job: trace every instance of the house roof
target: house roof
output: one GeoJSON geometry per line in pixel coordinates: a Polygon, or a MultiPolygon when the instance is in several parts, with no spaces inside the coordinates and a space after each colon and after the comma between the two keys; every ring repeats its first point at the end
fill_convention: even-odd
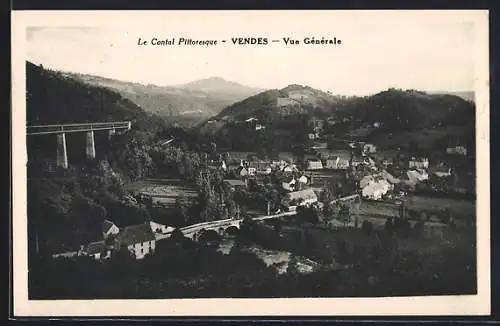
{"type": "Polygon", "coordinates": [[[245,168],[246,167],[240,166],[236,169],[237,173],[241,173],[243,171],[246,173],[249,171],[245,168]]]}
{"type": "Polygon", "coordinates": [[[93,242],[88,244],[87,247],[87,253],[91,255],[92,255],[103,252],[107,250],[107,247],[104,241],[96,241],[98,242],[93,242]]]}
{"type": "Polygon", "coordinates": [[[230,184],[229,185],[234,187],[241,186],[246,186],[246,185],[242,180],[234,179],[227,179],[223,181],[225,182],[224,183],[230,184]]]}
{"type": "Polygon", "coordinates": [[[119,235],[119,239],[122,244],[128,245],[133,244],[155,240],[155,237],[153,233],[149,224],[140,224],[138,225],[128,226],[124,228],[124,229],[119,235]]]}
{"type": "Polygon", "coordinates": [[[112,222],[108,220],[104,220],[103,224],[102,225],[102,231],[105,233],[107,233],[115,224],[112,222]]]}
{"type": "Polygon", "coordinates": [[[451,167],[441,166],[438,166],[431,168],[432,173],[433,172],[437,172],[446,173],[450,172],[451,167]]]}
{"type": "Polygon", "coordinates": [[[253,162],[249,162],[249,167],[251,167],[259,169],[265,169],[270,168],[271,163],[270,162],[262,161],[251,161],[253,162]]]}

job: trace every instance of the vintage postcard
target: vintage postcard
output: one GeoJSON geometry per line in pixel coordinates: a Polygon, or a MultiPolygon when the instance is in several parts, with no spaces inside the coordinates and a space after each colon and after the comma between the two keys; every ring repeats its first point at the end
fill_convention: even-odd
{"type": "Polygon", "coordinates": [[[12,13],[13,129],[13,300],[15,316],[223,316],[488,315],[490,311],[489,86],[488,11],[394,11],[20,11],[12,13]]]}

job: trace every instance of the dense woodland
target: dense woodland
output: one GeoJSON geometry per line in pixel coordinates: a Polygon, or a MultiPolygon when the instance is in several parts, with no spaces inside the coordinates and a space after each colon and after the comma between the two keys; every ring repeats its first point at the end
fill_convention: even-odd
{"type": "Polygon", "coordinates": [[[413,90],[405,90],[392,88],[370,96],[360,97],[335,96],[301,85],[291,85],[283,89],[266,91],[229,106],[216,116],[211,119],[212,123],[205,122],[198,127],[199,131],[213,136],[216,141],[228,148],[239,149],[253,147],[256,141],[263,141],[264,147],[283,150],[289,150],[306,139],[305,135],[312,130],[307,121],[311,119],[333,119],[335,124],[326,126],[325,132],[341,138],[380,140],[383,145],[409,147],[408,142],[413,141],[428,149],[445,147],[460,139],[472,148],[475,138],[475,104],[453,95],[443,94],[430,94],[413,90]],[[286,108],[277,106],[277,98],[286,98],[290,92],[301,92],[313,99],[286,108]],[[245,131],[244,122],[249,117],[257,117],[266,128],[257,134],[250,129],[245,131]],[[376,123],[381,124],[379,128],[370,128],[376,123]],[[245,137],[237,137],[241,132],[245,132],[245,137]],[[387,140],[387,135],[391,135],[392,141],[387,140]],[[360,133],[366,129],[369,131],[360,133]],[[425,131],[423,137],[421,131],[425,131]]]}

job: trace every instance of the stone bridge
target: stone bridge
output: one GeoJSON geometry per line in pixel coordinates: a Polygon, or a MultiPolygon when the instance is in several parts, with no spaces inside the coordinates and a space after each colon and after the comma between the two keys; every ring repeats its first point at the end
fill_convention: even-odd
{"type": "MultiPolygon", "coordinates": [[[[184,237],[192,239],[194,241],[198,241],[203,234],[208,231],[214,231],[221,236],[230,234],[231,230],[235,231],[239,230],[244,218],[235,219],[231,218],[229,219],[219,220],[215,221],[199,223],[180,228],[184,237]]],[[[298,213],[295,211],[291,212],[286,212],[278,214],[273,215],[261,216],[251,219],[255,221],[260,221],[288,216],[296,215],[298,213]]],[[[170,237],[172,233],[171,232],[166,234],[157,235],[156,240],[166,239],[170,237]]]]}
{"type": "Polygon", "coordinates": [[[184,236],[193,240],[194,241],[198,241],[202,235],[206,232],[211,230],[222,236],[230,233],[230,229],[231,229],[236,231],[240,229],[240,226],[243,219],[224,219],[226,220],[221,220],[201,223],[181,228],[181,230],[184,236]]]}

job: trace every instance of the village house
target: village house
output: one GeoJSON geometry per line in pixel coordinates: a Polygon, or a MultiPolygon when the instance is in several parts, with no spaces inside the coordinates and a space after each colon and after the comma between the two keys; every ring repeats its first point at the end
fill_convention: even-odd
{"type": "Polygon", "coordinates": [[[428,180],[429,177],[426,171],[422,169],[418,169],[414,170],[411,170],[407,171],[407,175],[409,180],[415,183],[421,182],[427,180],[428,180]]]}
{"type": "Polygon", "coordinates": [[[364,154],[368,154],[375,153],[376,151],[376,146],[372,144],[368,143],[364,143],[366,144],[363,144],[362,150],[364,154]]]}
{"type": "Polygon", "coordinates": [[[284,169],[288,164],[286,161],[282,160],[273,160],[271,163],[271,168],[280,171],[284,169]]]}
{"type": "Polygon", "coordinates": [[[354,157],[351,162],[351,166],[356,168],[357,167],[361,166],[365,164],[365,160],[362,158],[354,157]]]}
{"type": "Polygon", "coordinates": [[[115,248],[118,250],[128,250],[137,259],[142,259],[148,254],[153,254],[156,246],[156,240],[153,232],[149,224],[141,224],[139,225],[127,226],[120,232],[115,240],[115,248]]]}
{"type": "Polygon", "coordinates": [[[236,169],[236,173],[238,176],[243,178],[248,176],[249,174],[248,170],[246,170],[248,169],[242,166],[240,166],[236,169]]]}
{"type": "Polygon", "coordinates": [[[250,123],[257,121],[258,121],[258,119],[254,117],[249,117],[251,118],[247,118],[245,121],[245,122],[250,123]]]}
{"type": "Polygon", "coordinates": [[[290,165],[286,165],[282,170],[284,172],[292,173],[293,172],[298,172],[298,169],[295,164],[288,164],[290,165]]]}
{"type": "Polygon", "coordinates": [[[349,159],[338,156],[332,155],[327,158],[326,163],[326,168],[328,169],[341,170],[348,169],[349,167],[349,159]]]}
{"type": "Polygon", "coordinates": [[[264,126],[260,123],[259,119],[258,119],[254,117],[251,117],[245,120],[245,121],[250,128],[255,130],[259,130],[264,129],[264,126]]]}
{"type": "Polygon", "coordinates": [[[297,179],[296,188],[295,190],[302,190],[306,188],[306,187],[309,183],[309,178],[307,176],[303,175],[297,179]]]}
{"type": "Polygon", "coordinates": [[[307,162],[306,169],[309,170],[318,170],[323,169],[323,165],[321,161],[319,160],[308,160],[307,162]]]}
{"type": "Polygon", "coordinates": [[[327,149],[328,145],[326,142],[320,142],[322,143],[317,142],[319,143],[314,143],[312,147],[312,149],[316,150],[321,149],[327,149]]]}
{"type": "Polygon", "coordinates": [[[221,169],[225,171],[227,170],[227,166],[224,160],[212,160],[208,162],[208,164],[209,168],[214,169],[221,169]]]}
{"type": "Polygon", "coordinates": [[[316,133],[308,133],[308,139],[310,140],[314,140],[319,138],[319,135],[316,133]]]}
{"type": "Polygon", "coordinates": [[[253,162],[249,162],[248,167],[249,170],[252,169],[252,171],[255,171],[254,174],[271,174],[272,170],[271,165],[271,163],[264,161],[251,161],[253,162]]]}
{"type": "Polygon", "coordinates": [[[311,126],[315,131],[318,130],[322,130],[324,126],[324,121],[322,120],[317,119],[313,119],[309,121],[309,126],[311,126]]]}
{"type": "Polygon", "coordinates": [[[386,168],[392,165],[393,165],[393,161],[391,159],[385,158],[381,161],[381,164],[386,168]]]}
{"type": "Polygon", "coordinates": [[[86,249],[86,253],[87,255],[92,257],[97,260],[103,259],[107,259],[111,257],[111,248],[107,245],[106,244],[104,240],[100,240],[102,241],[93,242],[88,244],[86,249]]]}
{"type": "Polygon", "coordinates": [[[307,176],[303,175],[298,179],[298,182],[304,184],[308,184],[308,182],[309,180],[307,176]]]}
{"type": "Polygon", "coordinates": [[[438,166],[431,168],[431,172],[438,177],[447,177],[451,176],[452,172],[451,168],[443,165],[438,165],[438,166]]]}
{"type": "Polygon", "coordinates": [[[393,189],[393,185],[386,180],[381,178],[370,182],[364,187],[362,189],[362,196],[365,198],[375,200],[380,200],[382,197],[384,195],[393,189]]]}
{"type": "Polygon", "coordinates": [[[451,147],[447,148],[446,151],[448,154],[455,155],[467,155],[467,149],[463,146],[462,146],[458,145],[460,146],[451,147]]]}
{"type": "Polygon", "coordinates": [[[302,190],[291,192],[285,195],[282,201],[282,205],[288,210],[292,209],[297,206],[309,206],[317,202],[318,202],[318,198],[315,192],[310,188],[302,190]]]}
{"type": "Polygon", "coordinates": [[[411,157],[409,161],[409,168],[412,169],[428,169],[429,165],[429,161],[428,158],[419,158],[411,157]]]}
{"type": "Polygon", "coordinates": [[[167,234],[173,232],[173,231],[175,228],[158,223],[157,223],[153,221],[149,221],[149,224],[151,229],[154,233],[167,234]]]}
{"type": "Polygon", "coordinates": [[[282,182],[282,188],[288,191],[293,191],[295,190],[296,182],[295,178],[293,176],[291,177],[285,178],[282,182]]]}
{"type": "Polygon", "coordinates": [[[328,117],[326,121],[328,125],[335,125],[336,123],[336,121],[334,117],[328,117]]]}
{"type": "Polygon", "coordinates": [[[114,223],[108,220],[104,220],[104,221],[102,224],[102,230],[103,238],[106,239],[114,235],[118,234],[120,230],[114,223]]]}
{"type": "Polygon", "coordinates": [[[169,138],[171,139],[162,140],[158,142],[158,144],[160,147],[164,147],[169,144],[173,142],[176,139],[173,137],[169,138]]]}

